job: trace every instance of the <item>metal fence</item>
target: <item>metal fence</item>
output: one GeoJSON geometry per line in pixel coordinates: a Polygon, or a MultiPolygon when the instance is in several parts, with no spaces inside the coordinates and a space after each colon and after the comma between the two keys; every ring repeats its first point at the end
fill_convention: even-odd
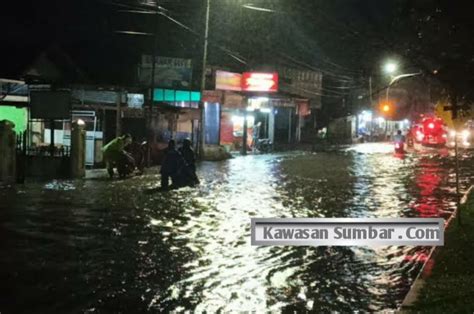
{"type": "Polygon", "coordinates": [[[70,157],[70,146],[62,145],[49,145],[51,144],[43,145],[31,145],[28,141],[27,132],[22,132],[17,134],[16,145],[17,155],[30,156],[38,156],[61,157],[70,157]]]}

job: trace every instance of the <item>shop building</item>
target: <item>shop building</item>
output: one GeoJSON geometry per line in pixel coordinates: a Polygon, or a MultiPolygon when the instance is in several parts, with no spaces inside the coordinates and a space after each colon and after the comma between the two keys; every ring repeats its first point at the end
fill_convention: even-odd
{"type": "MultiPolygon", "coordinates": [[[[218,107],[220,112],[220,122],[218,126],[219,144],[224,146],[229,151],[240,151],[243,144],[244,131],[246,125],[247,140],[246,145],[248,149],[252,149],[254,138],[268,139],[277,146],[298,143],[302,140],[303,128],[313,125],[307,122],[311,114],[310,99],[284,92],[278,91],[278,73],[247,72],[243,74],[217,70],[215,74],[216,90],[205,92],[204,101],[218,107]]],[[[217,128],[206,119],[206,130],[213,130],[217,128]]]]}

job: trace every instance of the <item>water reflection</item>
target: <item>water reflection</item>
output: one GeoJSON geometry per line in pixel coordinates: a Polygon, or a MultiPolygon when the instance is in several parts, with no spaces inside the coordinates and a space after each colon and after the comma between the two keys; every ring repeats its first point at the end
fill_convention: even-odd
{"type": "MultiPolygon", "coordinates": [[[[409,155],[403,160],[394,158],[391,145],[370,144],[357,146],[345,152],[312,154],[299,153],[240,157],[221,163],[202,163],[198,171],[203,183],[198,189],[185,189],[168,193],[143,193],[158,184],[158,176],[152,173],[143,177],[122,181],[55,181],[48,183],[32,183],[26,186],[1,190],[0,230],[2,237],[0,262],[4,284],[1,293],[8,300],[4,308],[25,311],[33,310],[47,312],[116,311],[247,311],[311,310],[325,311],[378,310],[397,307],[425,259],[428,248],[387,247],[250,247],[250,217],[379,217],[446,216],[453,208],[453,193],[452,160],[446,157],[409,155]]],[[[464,173],[468,174],[470,160],[461,163],[464,173]]]]}

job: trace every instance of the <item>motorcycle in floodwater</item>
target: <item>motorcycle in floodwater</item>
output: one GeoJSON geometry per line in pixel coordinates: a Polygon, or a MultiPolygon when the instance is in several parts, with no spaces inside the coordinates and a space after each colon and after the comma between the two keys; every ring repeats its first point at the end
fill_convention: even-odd
{"type": "Polygon", "coordinates": [[[400,141],[396,141],[394,144],[395,153],[398,154],[403,154],[405,153],[404,142],[400,141]]]}
{"type": "Polygon", "coordinates": [[[256,144],[255,147],[258,152],[263,153],[269,153],[272,151],[273,147],[273,145],[270,139],[266,138],[264,139],[258,139],[256,144]]]}
{"type": "Polygon", "coordinates": [[[145,166],[147,149],[147,142],[145,141],[141,143],[133,142],[125,148],[125,150],[121,157],[117,163],[117,170],[120,178],[124,178],[130,175],[137,169],[140,175],[143,174],[145,166]]]}
{"type": "Polygon", "coordinates": [[[121,155],[117,162],[117,171],[120,179],[122,179],[132,174],[136,167],[135,161],[132,155],[127,152],[123,151],[121,155]]]}

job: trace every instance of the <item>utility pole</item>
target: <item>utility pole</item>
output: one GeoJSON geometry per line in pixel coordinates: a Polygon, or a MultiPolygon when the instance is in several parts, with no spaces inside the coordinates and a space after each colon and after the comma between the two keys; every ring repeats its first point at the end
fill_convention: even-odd
{"type": "Polygon", "coordinates": [[[460,204],[460,199],[459,180],[459,165],[458,152],[458,148],[457,131],[454,139],[455,143],[455,169],[456,189],[456,201],[458,208],[458,221],[461,225],[461,214],[459,206],[460,204]]]}
{"type": "MultiPolygon", "coordinates": [[[[424,74],[421,71],[416,73],[411,73],[403,74],[393,77],[392,78],[386,89],[386,102],[388,105],[389,101],[389,95],[390,87],[396,82],[401,79],[416,76],[424,74]]],[[[387,136],[388,128],[388,120],[386,120],[385,123],[385,133],[387,136]]]]}
{"type": "Polygon", "coordinates": [[[455,141],[455,167],[456,189],[456,200],[458,211],[458,224],[462,224],[461,214],[460,203],[460,199],[459,178],[459,164],[458,151],[458,147],[457,132],[458,134],[457,125],[454,123],[458,116],[458,110],[459,110],[457,101],[457,99],[458,101],[456,93],[452,98],[452,102],[451,106],[452,116],[453,125],[455,126],[455,131],[456,133],[454,141],[455,141]]]}
{"type": "Polygon", "coordinates": [[[372,76],[369,76],[369,97],[370,105],[371,109],[373,109],[372,105],[373,105],[372,87],[372,76]]]}
{"type": "Polygon", "coordinates": [[[116,94],[117,94],[116,103],[116,137],[118,137],[120,136],[122,132],[121,127],[121,111],[122,93],[122,89],[120,88],[118,88],[116,94]]]}
{"type": "Polygon", "coordinates": [[[154,142],[152,123],[152,112],[154,100],[155,77],[156,65],[156,54],[158,38],[158,32],[159,14],[157,13],[155,17],[155,27],[153,39],[152,52],[151,56],[152,62],[150,82],[150,86],[148,107],[146,111],[145,110],[146,116],[147,142],[147,154],[146,156],[147,166],[151,166],[151,147],[153,140],[154,142]]]}
{"type": "Polygon", "coordinates": [[[455,155],[455,169],[456,191],[456,202],[458,210],[458,222],[460,225],[462,224],[461,215],[460,199],[459,176],[459,170],[458,147],[458,143],[457,136],[458,132],[456,123],[455,122],[458,117],[459,106],[458,103],[458,98],[456,92],[451,97],[451,106],[445,106],[444,109],[446,111],[451,111],[451,117],[455,131],[454,141],[455,155]]]}
{"type": "Polygon", "coordinates": [[[246,108],[244,108],[243,113],[243,130],[242,143],[242,147],[241,154],[245,156],[246,154],[247,156],[247,137],[248,139],[247,129],[248,125],[247,124],[247,113],[246,108]]]}
{"type": "Polygon", "coordinates": [[[206,85],[206,76],[207,58],[208,40],[209,26],[210,4],[210,0],[206,0],[206,5],[205,28],[204,34],[203,53],[202,64],[201,83],[201,100],[200,104],[201,114],[201,119],[200,138],[199,149],[201,160],[204,156],[205,137],[205,107],[204,102],[202,99],[203,98],[206,85]]]}

